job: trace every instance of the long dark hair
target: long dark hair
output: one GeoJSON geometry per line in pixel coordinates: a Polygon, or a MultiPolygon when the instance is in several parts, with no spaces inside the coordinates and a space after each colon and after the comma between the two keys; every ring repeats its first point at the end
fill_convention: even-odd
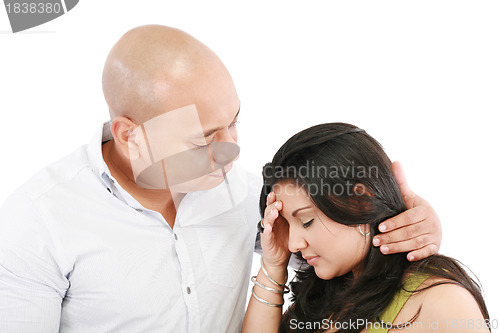
{"type": "MultiPolygon", "coordinates": [[[[391,162],[378,142],[364,131],[352,125],[343,123],[328,123],[311,127],[293,136],[276,153],[271,163],[266,164],[263,171],[264,181],[260,201],[261,215],[266,207],[266,197],[271,191],[274,184],[284,181],[294,181],[306,190],[312,201],[327,217],[341,224],[355,226],[365,224],[370,225],[370,238],[379,233],[378,227],[379,223],[406,210],[403,198],[391,169],[391,162]]],[[[321,280],[299,254],[297,258],[304,263],[291,284],[293,304],[283,316],[280,326],[280,332],[291,332],[291,322],[316,322],[314,329],[296,327],[295,332],[319,332],[325,319],[341,322],[374,321],[390,303],[395,293],[402,288],[405,276],[410,272],[418,272],[444,278],[447,282],[439,282],[431,286],[446,283],[455,283],[467,289],[475,298],[485,319],[489,318],[479,284],[470,277],[459,262],[452,258],[436,255],[417,262],[408,262],[404,253],[388,255],[381,254],[379,250],[371,245],[364,260],[362,273],[354,279],[353,272],[327,280],[321,280]]],[[[345,329],[338,332],[361,332],[362,326],[355,329],[345,329]]]]}

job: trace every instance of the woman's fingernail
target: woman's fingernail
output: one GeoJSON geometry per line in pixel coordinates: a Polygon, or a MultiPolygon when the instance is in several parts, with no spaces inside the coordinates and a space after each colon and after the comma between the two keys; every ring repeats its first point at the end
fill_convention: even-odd
{"type": "Polygon", "coordinates": [[[374,238],[373,241],[373,245],[375,246],[379,246],[380,244],[380,239],[376,238],[374,238]]]}
{"type": "Polygon", "coordinates": [[[386,253],[390,250],[389,249],[387,246],[382,246],[381,248],[381,252],[386,253]]]}
{"type": "Polygon", "coordinates": [[[275,208],[272,208],[270,211],[270,215],[273,214],[275,208]]]}
{"type": "Polygon", "coordinates": [[[278,202],[276,201],[274,205],[274,207],[276,207],[277,208],[278,206],[278,202]]]}
{"type": "Polygon", "coordinates": [[[385,224],[381,224],[379,227],[379,229],[382,233],[383,232],[387,230],[387,226],[385,224]]]}

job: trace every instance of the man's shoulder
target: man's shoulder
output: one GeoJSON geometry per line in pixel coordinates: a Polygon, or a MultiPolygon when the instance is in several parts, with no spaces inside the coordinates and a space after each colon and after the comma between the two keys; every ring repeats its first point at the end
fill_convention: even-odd
{"type": "Polygon", "coordinates": [[[41,196],[48,193],[54,188],[61,185],[68,185],[85,170],[91,170],[87,154],[86,146],[81,146],[71,153],[56,161],[44,167],[37,172],[16,190],[12,195],[24,196],[32,200],[35,200],[41,196]]]}

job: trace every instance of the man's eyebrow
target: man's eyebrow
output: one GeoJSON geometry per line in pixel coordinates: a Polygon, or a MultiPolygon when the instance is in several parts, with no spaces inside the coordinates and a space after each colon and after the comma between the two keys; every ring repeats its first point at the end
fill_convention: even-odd
{"type": "MultiPolygon", "coordinates": [[[[218,127],[216,128],[210,129],[204,132],[203,136],[206,138],[212,135],[216,132],[224,128],[225,127],[218,127]]],[[[240,108],[239,106],[237,113],[234,118],[233,121],[237,118],[240,112],[240,108]]]]}
{"type": "Polygon", "coordinates": [[[305,206],[307,207],[303,207],[296,210],[291,213],[292,217],[295,217],[296,215],[299,211],[312,208],[312,206],[305,206]]]}

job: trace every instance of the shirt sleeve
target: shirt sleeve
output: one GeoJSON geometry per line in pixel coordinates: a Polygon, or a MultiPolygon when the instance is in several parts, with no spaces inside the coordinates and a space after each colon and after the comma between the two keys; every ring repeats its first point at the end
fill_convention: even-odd
{"type": "Polygon", "coordinates": [[[262,255],[263,251],[261,246],[260,237],[260,232],[257,231],[256,233],[256,237],[254,249],[254,252],[260,255],[262,255]]]}
{"type": "Polygon", "coordinates": [[[19,195],[14,195],[9,198],[0,210],[0,332],[42,332],[47,333],[59,331],[62,300],[69,285],[68,281],[61,271],[59,261],[50,232],[30,199],[19,195]]]}

